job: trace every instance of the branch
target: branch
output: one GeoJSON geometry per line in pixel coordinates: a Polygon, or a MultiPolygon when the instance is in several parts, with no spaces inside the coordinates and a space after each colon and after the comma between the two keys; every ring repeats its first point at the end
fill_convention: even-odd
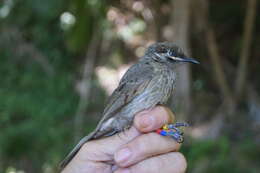
{"type": "Polygon", "coordinates": [[[214,74],[216,78],[216,83],[217,83],[224,98],[228,103],[233,103],[233,98],[231,89],[228,84],[228,82],[224,73],[224,69],[222,64],[221,61],[221,57],[214,30],[212,28],[208,18],[209,14],[208,0],[197,0],[193,2],[193,7],[195,4],[196,8],[197,6],[196,11],[192,12],[195,13],[196,21],[199,27],[198,29],[203,30],[205,34],[206,43],[210,57],[213,67],[214,74]],[[203,26],[205,27],[200,27],[203,26]]]}
{"type": "Polygon", "coordinates": [[[74,132],[75,133],[74,138],[75,142],[79,142],[78,141],[82,136],[84,121],[84,114],[89,104],[89,100],[91,93],[91,84],[94,71],[95,63],[95,61],[97,57],[97,49],[100,43],[100,37],[98,32],[96,35],[94,35],[87,49],[85,57],[85,62],[83,65],[83,71],[81,79],[77,84],[77,88],[79,92],[79,101],[77,110],[75,115],[74,124],[75,129],[74,132]]]}
{"type": "Polygon", "coordinates": [[[54,70],[53,66],[49,63],[48,59],[32,44],[30,43],[22,42],[22,44],[18,45],[16,49],[17,49],[17,53],[20,55],[29,55],[33,60],[39,64],[46,73],[47,74],[50,76],[52,76],[54,74],[54,70]]]}
{"type": "Polygon", "coordinates": [[[207,44],[211,60],[213,65],[213,69],[216,77],[216,80],[224,97],[230,102],[233,102],[232,94],[231,89],[230,89],[226,78],[225,77],[223,66],[221,65],[220,58],[221,60],[220,56],[214,31],[209,26],[206,32],[206,36],[207,44]]]}
{"type": "Polygon", "coordinates": [[[0,47],[7,49],[8,49],[17,57],[28,57],[39,64],[46,73],[50,76],[52,76],[55,72],[54,68],[48,60],[48,58],[42,54],[42,52],[32,43],[28,42],[24,39],[22,34],[18,29],[11,26],[4,28],[1,30],[0,39],[0,47]]]}
{"type": "Polygon", "coordinates": [[[237,74],[236,85],[236,96],[239,98],[241,96],[244,89],[245,84],[246,80],[247,72],[248,61],[250,54],[249,50],[250,50],[251,45],[252,41],[252,35],[255,22],[257,5],[257,0],[248,0],[246,15],[244,25],[243,41],[240,59],[239,61],[239,65],[237,69],[237,74]]]}

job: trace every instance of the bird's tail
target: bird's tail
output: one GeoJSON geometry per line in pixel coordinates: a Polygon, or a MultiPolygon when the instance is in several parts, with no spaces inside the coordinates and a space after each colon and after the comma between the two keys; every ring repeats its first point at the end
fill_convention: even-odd
{"type": "Polygon", "coordinates": [[[60,169],[63,170],[66,166],[74,157],[78,152],[83,145],[88,141],[92,139],[95,134],[96,133],[91,133],[87,136],[86,136],[79,141],[79,142],[73,149],[65,158],[60,164],[60,169]]]}
{"type": "Polygon", "coordinates": [[[112,128],[111,128],[104,130],[100,131],[99,128],[99,126],[97,126],[97,128],[91,133],[80,140],[79,142],[73,149],[65,158],[60,164],[60,169],[63,170],[66,166],[74,157],[85,143],[89,141],[89,140],[96,139],[103,136],[110,136],[119,131],[117,131],[112,128]]]}

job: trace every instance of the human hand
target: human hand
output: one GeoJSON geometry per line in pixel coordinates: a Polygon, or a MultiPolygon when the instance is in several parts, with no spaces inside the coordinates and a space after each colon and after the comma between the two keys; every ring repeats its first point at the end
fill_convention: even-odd
{"type": "Polygon", "coordinates": [[[135,116],[134,124],[130,129],[113,136],[87,142],[73,159],[65,168],[61,173],[113,173],[111,172],[118,173],[156,173],[160,172],[167,173],[181,173],[185,172],[187,164],[185,158],[181,153],[177,152],[180,148],[180,144],[168,137],[161,136],[153,132],[155,130],[163,126],[164,124],[173,122],[174,117],[172,113],[169,109],[162,106],[158,106],[150,110],[146,110],[139,113],[135,116]]]}

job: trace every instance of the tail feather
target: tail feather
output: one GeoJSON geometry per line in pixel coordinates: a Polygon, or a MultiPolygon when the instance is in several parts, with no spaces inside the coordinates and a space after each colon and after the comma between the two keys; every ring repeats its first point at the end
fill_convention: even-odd
{"type": "Polygon", "coordinates": [[[60,164],[60,168],[61,170],[65,168],[66,166],[74,157],[85,143],[93,138],[94,134],[95,133],[93,133],[89,134],[88,136],[86,136],[79,141],[79,142],[73,149],[65,158],[60,164]]]}
{"type": "Polygon", "coordinates": [[[86,136],[79,141],[79,142],[73,149],[65,158],[60,164],[60,169],[63,170],[67,165],[74,157],[78,152],[84,144],[90,140],[95,139],[97,139],[101,137],[107,136],[111,136],[119,131],[112,129],[106,129],[106,131],[104,130],[105,131],[101,131],[97,130],[100,128],[98,128],[95,130],[87,136],[86,136]]]}

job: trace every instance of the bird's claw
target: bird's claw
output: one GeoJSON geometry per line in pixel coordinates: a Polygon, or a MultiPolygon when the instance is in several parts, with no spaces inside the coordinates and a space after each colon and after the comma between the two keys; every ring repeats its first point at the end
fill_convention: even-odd
{"type": "Polygon", "coordinates": [[[173,131],[169,131],[168,134],[168,136],[172,137],[174,139],[179,143],[182,143],[184,140],[183,136],[183,132],[180,132],[180,133],[176,131],[175,132],[173,131]]]}
{"type": "Polygon", "coordinates": [[[179,143],[183,143],[184,139],[183,136],[183,132],[178,129],[178,127],[185,127],[190,126],[186,123],[177,123],[173,124],[168,124],[164,125],[160,130],[159,128],[156,132],[161,135],[164,136],[169,136],[176,140],[179,143]]]}

